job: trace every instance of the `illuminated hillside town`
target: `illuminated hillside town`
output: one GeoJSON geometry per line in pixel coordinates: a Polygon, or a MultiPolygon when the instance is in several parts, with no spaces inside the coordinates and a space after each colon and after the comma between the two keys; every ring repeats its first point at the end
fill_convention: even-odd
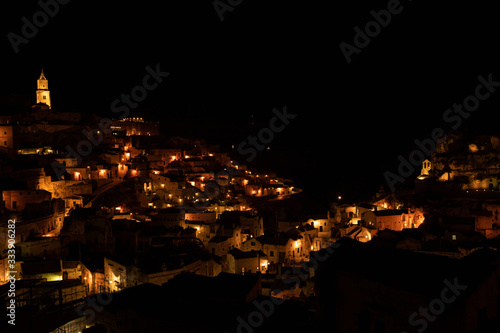
{"type": "MultiPolygon", "coordinates": [[[[411,189],[388,191],[384,184],[370,199],[347,203],[341,194],[321,212],[296,208],[305,191],[273,171],[262,171],[244,164],[245,157],[202,138],[170,137],[160,129],[160,124],[132,111],[126,118],[105,119],[95,114],[59,111],[50,95],[49,72],[40,71],[32,106],[21,112],[0,116],[0,293],[4,302],[1,323],[6,325],[14,308],[17,332],[242,332],[311,331],[330,326],[332,332],[489,332],[497,328],[500,311],[500,136],[488,135],[471,136],[467,132],[451,131],[424,161],[411,189]]],[[[314,175],[319,183],[322,175],[314,175]]]]}

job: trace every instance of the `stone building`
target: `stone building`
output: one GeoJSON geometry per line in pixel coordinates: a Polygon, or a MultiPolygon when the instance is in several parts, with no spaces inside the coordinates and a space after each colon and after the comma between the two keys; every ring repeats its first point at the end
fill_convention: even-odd
{"type": "Polygon", "coordinates": [[[145,122],[142,117],[135,117],[131,118],[127,118],[119,120],[113,120],[111,129],[116,133],[121,133],[127,136],[152,136],[159,135],[159,127],[157,122],[145,122]]]}
{"type": "Polygon", "coordinates": [[[3,190],[2,193],[2,199],[7,209],[20,212],[25,208],[26,204],[33,203],[39,203],[51,200],[51,193],[47,191],[43,190],[3,190]]]}

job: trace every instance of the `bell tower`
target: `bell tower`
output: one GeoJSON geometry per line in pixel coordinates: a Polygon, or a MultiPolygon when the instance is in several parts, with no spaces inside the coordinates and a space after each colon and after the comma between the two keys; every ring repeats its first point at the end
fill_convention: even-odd
{"type": "Polygon", "coordinates": [[[417,177],[419,180],[423,180],[430,177],[430,173],[432,169],[432,163],[427,159],[422,162],[422,167],[421,174],[417,177]]]}
{"type": "Polygon", "coordinates": [[[36,96],[37,104],[42,103],[48,105],[49,109],[51,108],[50,92],[48,88],[48,81],[45,77],[43,72],[43,68],[42,68],[40,77],[37,81],[37,87],[36,96]]]}

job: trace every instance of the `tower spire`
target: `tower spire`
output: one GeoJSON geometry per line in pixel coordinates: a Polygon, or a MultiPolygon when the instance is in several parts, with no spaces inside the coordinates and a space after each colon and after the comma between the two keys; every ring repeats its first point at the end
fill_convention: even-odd
{"type": "Polygon", "coordinates": [[[50,92],[48,88],[48,81],[45,76],[43,70],[43,66],[41,69],[41,73],[39,78],[37,81],[37,89],[36,94],[37,104],[41,103],[46,104],[50,109],[51,107],[50,92]]]}

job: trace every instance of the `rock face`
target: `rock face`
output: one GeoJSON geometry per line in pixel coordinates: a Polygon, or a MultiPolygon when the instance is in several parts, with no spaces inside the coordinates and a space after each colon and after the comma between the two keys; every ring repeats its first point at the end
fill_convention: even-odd
{"type": "Polygon", "coordinates": [[[430,175],[436,180],[445,182],[450,181],[457,183],[462,190],[499,190],[500,166],[500,136],[494,135],[483,135],[474,137],[470,137],[460,133],[452,133],[447,136],[445,141],[437,145],[435,150],[430,159],[432,164],[430,175]]]}
{"type": "Polygon", "coordinates": [[[499,186],[500,172],[500,135],[488,135],[472,136],[457,132],[448,134],[445,140],[437,145],[435,150],[428,160],[423,162],[421,175],[416,179],[416,191],[431,199],[426,207],[427,212],[432,212],[430,216],[428,213],[425,220],[434,221],[439,230],[445,230],[445,238],[453,242],[457,241],[471,241],[476,237],[494,238],[500,236],[500,190],[499,186]]]}

